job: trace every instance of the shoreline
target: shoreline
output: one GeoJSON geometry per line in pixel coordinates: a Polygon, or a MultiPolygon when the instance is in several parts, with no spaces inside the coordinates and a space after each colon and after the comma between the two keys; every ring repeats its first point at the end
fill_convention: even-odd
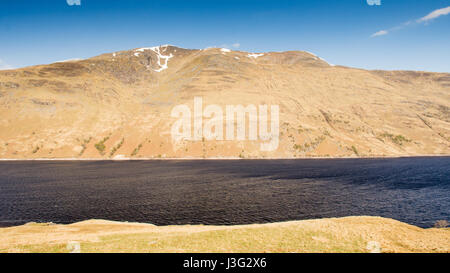
{"type": "Polygon", "coordinates": [[[446,157],[450,157],[450,154],[426,154],[424,155],[402,155],[394,156],[396,155],[365,157],[318,157],[274,157],[252,158],[228,157],[217,157],[201,158],[197,157],[171,158],[152,158],[154,157],[146,158],[88,158],[0,158],[0,162],[3,161],[170,161],[183,160],[190,161],[225,160],[240,160],[244,161],[249,160],[305,160],[316,159],[320,160],[325,159],[387,159],[410,158],[421,158],[446,157]]]}
{"type": "MultiPolygon", "coordinates": [[[[104,223],[115,225],[132,225],[162,228],[171,227],[193,227],[197,226],[207,228],[231,228],[248,227],[281,225],[306,222],[313,222],[331,220],[361,219],[380,219],[392,221],[404,224],[415,228],[427,230],[430,229],[435,229],[435,227],[422,227],[391,218],[379,216],[363,215],[349,215],[351,216],[334,217],[316,218],[297,220],[290,220],[275,222],[256,223],[236,224],[195,224],[175,224],[159,225],[148,222],[125,221],[117,220],[110,220],[99,218],[95,218],[72,222],[63,223],[47,222],[34,222],[36,221],[24,222],[18,225],[4,226],[0,226],[0,230],[5,229],[16,228],[26,226],[63,226],[84,225],[85,223],[94,224],[106,224],[104,223]]],[[[442,229],[448,229],[450,232],[450,224],[448,227],[442,229]]]]}

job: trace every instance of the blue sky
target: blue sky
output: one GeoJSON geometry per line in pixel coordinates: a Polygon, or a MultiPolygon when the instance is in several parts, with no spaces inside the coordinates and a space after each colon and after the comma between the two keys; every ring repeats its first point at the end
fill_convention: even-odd
{"type": "Polygon", "coordinates": [[[140,47],[167,44],[188,48],[224,47],[252,52],[306,50],[315,53],[330,63],[372,69],[401,69],[450,72],[450,0],[381,0],[381,5],[368,5],[367,0],[312,0],[304,1],[228,0],[190,1],[98,0],[0,0],[0,69],[14,68],[75,58],[87,58],[104,53],[140,47]]]}

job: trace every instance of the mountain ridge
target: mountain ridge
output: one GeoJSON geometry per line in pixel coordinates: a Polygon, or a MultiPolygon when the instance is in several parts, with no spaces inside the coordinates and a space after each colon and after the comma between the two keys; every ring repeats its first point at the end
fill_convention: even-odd
{"type": "Polygon", "coordinates": [[[200,49],[185,49],[169,45],[106,53],[90,58],[0,71],[0,158],[24,159],[29,158],[288,158],[321,157],[362,157],[433,155],[450,155],[450,73],[368,70],[332,65],[311,53],[300,51],[253,53],[216,48],[200,49]],[[170,137],[170,126],[176,120],[170,116],[174,106],[184,104],[193,106],[194,97],[203,97],[204,104],[231,105],[280,105],[280,144],[275,152],[261,152],[256,141],[186,141],[174,144],[170,137]]]}

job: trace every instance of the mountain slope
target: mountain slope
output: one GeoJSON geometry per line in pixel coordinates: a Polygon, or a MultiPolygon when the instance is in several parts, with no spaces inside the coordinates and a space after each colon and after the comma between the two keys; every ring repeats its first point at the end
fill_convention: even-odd
{"type": "Polygon", "coordinates": [[[161,46],[105,54],[89,59],[56,63],[0,72],[0,158],[183,158],[187,157],[204,158],[229,157],[254,158],[289,158],[323,156],[340,157],[357,156],[450,155],[450,74],[406,71],[371,71],[331,65],[313,54],[300,51],[258,54],[214,48],[199,50],[191,50],[170,46],[161,46]],[[172,108],[183,103],[193,109],[194,97],[202,97],[204,107],[213,103],[226,109],[226,105],[280,105],[280,137],[278,149],[268,152],[260,151],[260,141],[210,141],[206,140],[173,142],[171,136],[171,126],[177,120],[171,117],[172,108]]]}

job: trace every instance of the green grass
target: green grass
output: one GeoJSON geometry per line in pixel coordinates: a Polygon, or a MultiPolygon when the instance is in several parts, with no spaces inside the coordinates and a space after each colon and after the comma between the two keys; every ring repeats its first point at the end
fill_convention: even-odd
{"type": "Polygon", "coordinates": [[[116,151],[120,149],[124,142],[124,138],[122,138],[122,140],[114,147],[113,148],[110,153],[110,156],[113,156],[114,155],[116,151]]]}
{"type": "Polygon", "coordinates": [[[131,155],[132,156],[136,156],[139,152],[143,145],[142,143],[138,145],[133,151],[131,155]]]}
{"type": "Polygon", "coordinates": [[[84,139],[81,145],[82,146],[82,150],[80,151],[79,156],[82,156],[87,148],[88,143],[92,140],[92,137],[87,138],[89,139],[84,139]]]}
{"type": "Polygon", "coordinates": [[[111,137],[109,136],[108,136],[104,138],[99,142],[95,144],[95,148],[99,151],[99,153],[103,155],[106,148],[106,147],[104,143],[111,137]]]}
{"type": "Polygon", "coordinates": [[[359,156],[358,150],[357,150],[355,146],[352,146],[351,148],[354,153],[358,156],[359,156]]]}
{"type": "Polygon", "coordinates": [[[400,146],[402,146],[405,142],[407,143],[412,141],[401,135],[395,135],[388,133],[384,133],[380,135],[380,137],[389,139],[390,140],[394,143],[400,146]]]}
{"type": "MultiPolygon", "coordinates": [[[[358,252],[365,252],[366,243],[361,237],[356,237],[350,240],[341,240],[330,232],[318,232],[305,230],[292,226],[293,227],[261,228],[247,228],[228,230],[218,230],[188,233],[176,233],[163,236],[159,233],[144,233],[102,236],[98,242],[80,242],[82,252],[145,252],[149,253],[172,252],[214,253],[221,252],[255,253],[272,252],[296,253],[307,252],[335,252],[339,253],[358,252]]],[[[36,245],[26,245],[18,247],[19,252],[68,253],[67,244],[59,244],[36,245]]]]}
{"type": "Polygon", "coordinates": [[[255,252],[259,253],[264,252],[357,252],[364,248],[366,244],[360,238],[353,241],[339,241],[330,234],[316,232],[302,231],[294,228],[288,229],[266,229],[250,229],[222,230],[175,235],[165,237],[157,236],[157,234],[143,234],[121,235],[108,236],[102,237],[102,241],[98,243],[86,243],[82,245],[83,251],[92,252],[102,252],[102,249],[112,249],[112,252],[185,252],[187,251],[196,253],[213,252],[255,252]],[[318,241],[312,238],[323,238],[324,241],[318,241]],[[333,243],[323,243],[328,241],[333,243]]]}
{"type": "Polygon", "coordinates": [[[314,150],[326,139],[326,135],[322,135],[317,137],[314,140],[308,143],[304,143],[304,145],[294,144],[293,147],[296,150],[300,152],[306,152],[314,150]]]}
{"type": "Polygon", "coordinates": [[[126,223],[116,223],[101,221],[92,221],[68,226],[40,223],[34,223],[17,227],[0,229],[0,252],[49,252],[66,253],[71,251],[67,247],[69,242],[76,241],[81,244],[81,252],[131,252],[166,253],[170,252],[191,253],[225,253],[229,252],[246,253],[284,253],[288,252],[297,253],[308,252],[329,253],[368,252],[368,242],[373,241],[380,243],[382,252],[449,252],[449,245],[442,242],[447,240],[450,228],[443,228],[449,224],[443,221],[436,226],[441,228],[423,229],[393,220],[379,217],[347,217],[260,225],[228,226],[172,226],[160,227],[148,225],[138,225],[126,223]]]}
{"type": "Polygon", "coordinates": [[[32,152],[33,154],[37,153],[40,149],[40,148],[38,145],[32,152]]]}

